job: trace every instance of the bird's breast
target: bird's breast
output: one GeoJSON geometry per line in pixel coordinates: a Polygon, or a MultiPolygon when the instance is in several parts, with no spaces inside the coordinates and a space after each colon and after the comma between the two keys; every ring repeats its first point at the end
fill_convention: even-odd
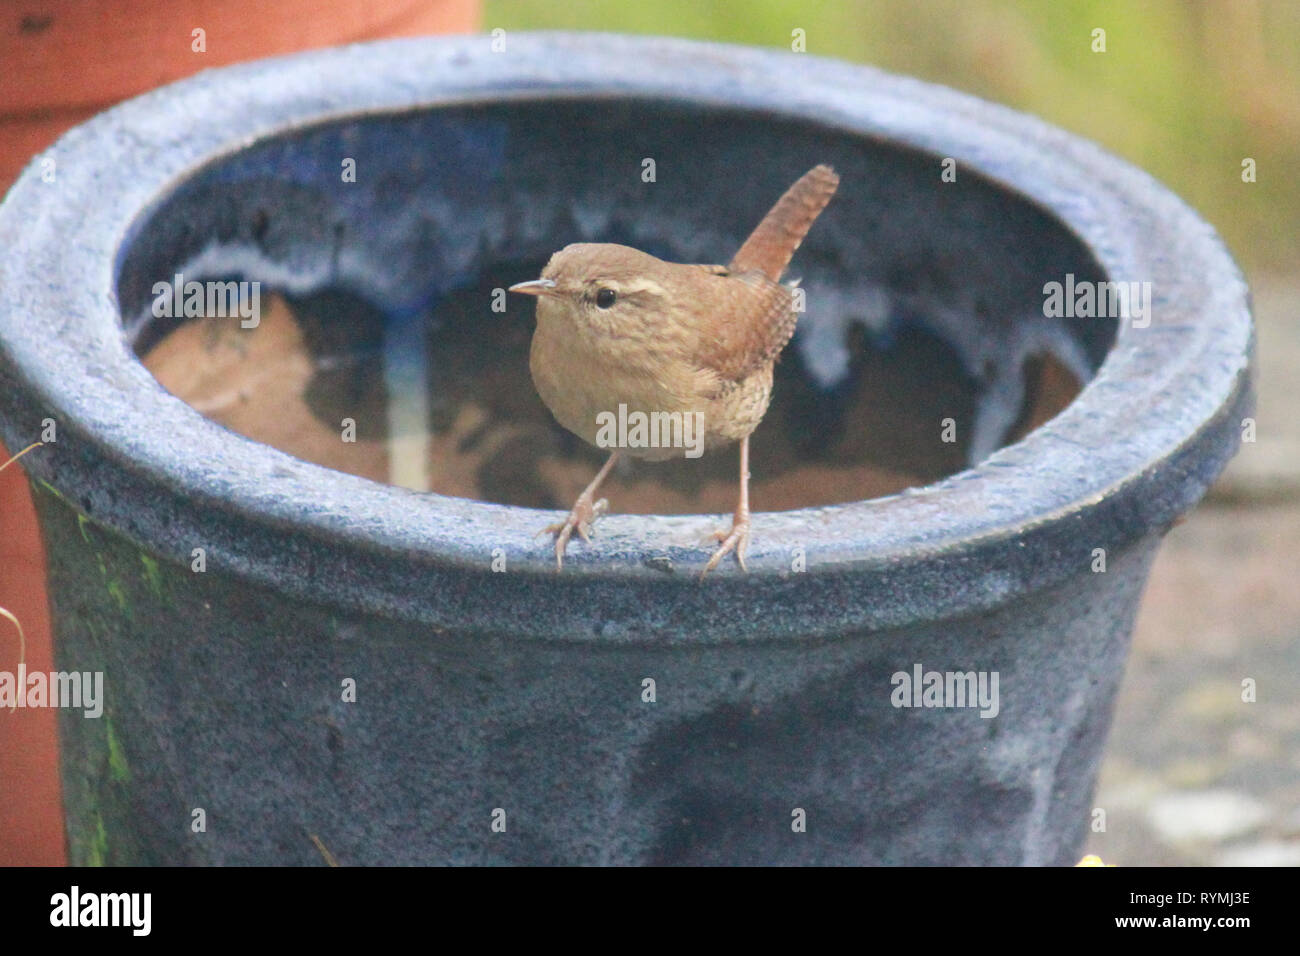
{"type": "Polygon", "coordinates": [[[674,351],[672,342],[654,341],[629,349],[571,327],[564,316],[548,315],[540,308],[530,351],[530,371],[539,395],[561,425],[597,448],[620,448],[631,456],[655,461],[698,454],[748,435],[761,419],[770,395],[771,369],[761,370],[742,382],[721,387],[717,377],[699,368],[689,355],[674,351]]]}

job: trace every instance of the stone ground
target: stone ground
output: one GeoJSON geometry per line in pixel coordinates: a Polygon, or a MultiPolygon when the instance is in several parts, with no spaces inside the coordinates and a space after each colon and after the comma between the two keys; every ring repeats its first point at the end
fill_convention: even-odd
{"type": "Polygon", "coordinates": [[[1155,565],[1144,601],[1094,804],[1105,812],[1105,832],[1093,832],[1087,850],[1117,865],[1300,865],[1300,277],[1287,280],[1253,277],[1259,355],[1257,442],[1244,448],[1198,510],[1170,533],[1155,565]],[[1255,702],[1243,701],[1243,681],[1254,680],[1255,702]]]}

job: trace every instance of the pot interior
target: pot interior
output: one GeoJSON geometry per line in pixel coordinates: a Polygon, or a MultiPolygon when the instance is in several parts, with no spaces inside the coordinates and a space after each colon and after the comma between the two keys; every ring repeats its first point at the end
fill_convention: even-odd
{"type": "MultiPolygon", "coordinates": [[[[118,259],[118,297],[128,342],[164,387],[230,429],[325,466],[417,489],[514,505],[566,509],[605,457],[557,424],[536,394],[527,367],[535,301],[500,290],[536,275],[552,252],[573,241],[619,242],[674,261],[725,263],[788,185],[815,163],[831,163],[841,175],[841,187],[796,256],[786,278],[799,277],[807,299],[797,333],[777,366],[773,403],[751,442],[752,499],[757,510],[780,510],[872,498],[961,471],[1061,412],[1098,368],[1116,334],[1114,319],[1045,317],[1043,287],[1047,282],[1103,280],[1101,268],[1074,234],[1038,205],[956,163],[956,181],[945,181],[943,157],[817,122],[724,106],[600,97],[508,100],[335,120],[254,143],[198,168],[136,221],[118,259]]],[[[695,460],[629,463],[603,489],[617,511],[666,513],[730,511],[736,491],[736,453],[719,451],[695,460]]]]}

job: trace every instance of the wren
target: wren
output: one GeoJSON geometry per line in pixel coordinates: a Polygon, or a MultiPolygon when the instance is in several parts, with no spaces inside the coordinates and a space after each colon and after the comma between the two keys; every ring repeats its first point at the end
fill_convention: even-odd
{"type": "MultiPolygon", "coordinates": [[[[771,397],[774,363],[794,333],[797,317],[793,287],[779,282],[795,251],[836,190],[840,178],[829,166],[819,164],[801,177],[770,210],[726,266],[670,263],[625,245],[573,243],[552,255],[540,278],[511,286],[509,291],[537,296],[537,321],[530,352],[530,370],[539,395],[560,424],[594,446],[611,448],[608,460],[578,498],[565,521],[542,529],[553,534],[558,569],[574,531],[588,541],[593,520],[608,508],[607,500],[594,497],[622,453],[650,461],[684,454],[669,441],[636,440],[611,447],[608,425],[612,416],[651,423],[652,437],[678,435],[681,422],[700,423],[704,451],[739,441],[739,497],[731,528],[714,534],[719,543],[701,577],[733,551],[743,571],[750,532],[748,439],[766,413],[771,397]]],[[[645,430],[626,433],[642,439],[645,430]]]]}

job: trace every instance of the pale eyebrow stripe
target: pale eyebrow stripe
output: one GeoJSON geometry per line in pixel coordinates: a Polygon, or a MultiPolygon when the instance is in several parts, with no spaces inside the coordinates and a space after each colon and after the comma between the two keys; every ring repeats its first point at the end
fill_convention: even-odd
{"type": "Polygon", "coordinates": [[[666,294],[664,287],[656,281],[646,278],[634,280],[626,284],[610,283],[609,287],[614,288],[617,293],[626,295],[647,292],[662,296],[666,294]]]}

